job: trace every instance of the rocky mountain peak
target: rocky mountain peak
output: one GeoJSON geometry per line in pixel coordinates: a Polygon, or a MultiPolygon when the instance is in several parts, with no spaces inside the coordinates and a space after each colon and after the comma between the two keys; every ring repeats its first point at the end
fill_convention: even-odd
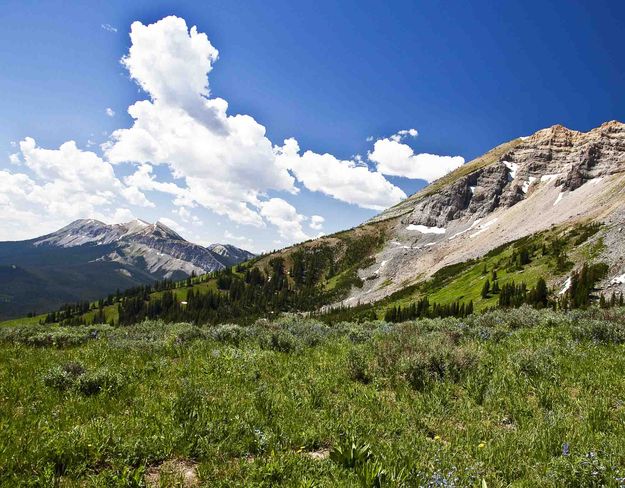
{"type": "Polygon", "coordinates": [[[601,125],[599,129],[604,130],[610,131],[619,132],[625,131],[625,123],[621,122],[617,120],[613,120],[605,122],[601,125]]]}
{"type": "Polygon", "coordinates": [[[481,218],[497,209],[510,207],[527,198],[535,187],[553,182],[562,192],[573,191],[589,181],[625,171],[625,124],[613,120],[587,132],[574,131],[559,124],[540,130],[528,137],[522,139],[488,165],[480,167],[468,174],[458,171],[459,176],[438,191],[416,200],[410,212],[404,218],[406,225],[420,225],[443,228],[451,221],[467,217],[481,218]]]}
{"type": "Polygon", "coordinates": [[[248,260],[254,257],[255,255],[248,251],[229,244],[224,244],[216,243],[208,246],[209,250],[220,257],[221,260],[231,265],[248,260]]]}

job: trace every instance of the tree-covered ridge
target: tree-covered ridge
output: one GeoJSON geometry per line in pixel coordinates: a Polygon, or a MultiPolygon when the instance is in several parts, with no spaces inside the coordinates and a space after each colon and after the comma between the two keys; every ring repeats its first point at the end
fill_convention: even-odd
{"type": "Polygon", "coordinates": [[[596,283],[606,274],[606,265],[593,260],[602,243],[591,239],[601,226],[591,224],[565,229],[555,229],[516,241],[493,250],[482,258],[452,265],[439,270],[430,279],[407,288],[378,303],[348,307],[326,307],[344,297],[353,286],[363,286],[356,270],[372,263],[374,252],[384,243],[384,234],[377,226],[369,226],[369,232],[356,234],[351,231],[337,234],[328,239],[291,248],[278,253],[260,257],[236,267],[178,282],[167,280],[112,294],[99,302],[67,305],[46,317],[45,322],[70,324],[97,323],[128,324],[147,319],[209,323],[229,321],[248,323],[260,317],[270,317],[281,312],[302,312],[315,315],[327,321],[385,318],[389,321],[409,320],[424,317],[463,317],[475,312],[498,307],[517,307],[526,304],[539,308],[547,307],[565,310],[585,307],[599,300],[605,307],[619,302],[620,296],[602,298],[595,290],[596,283]],[[549,287],[547,280],[555,276],[569,277],[569,287],[564,291],[549,287]],[[578,260],[580,255],[588,256],[588,263],[572,273],[573,259],[578,260]]]}

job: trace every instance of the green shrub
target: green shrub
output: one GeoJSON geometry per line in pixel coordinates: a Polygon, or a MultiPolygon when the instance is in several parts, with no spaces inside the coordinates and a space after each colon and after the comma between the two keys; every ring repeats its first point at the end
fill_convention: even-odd
{"type": "Polygon", "coordinates": [[[347,362],[348,374],[352,380],[361,382],[365,384],[369,383],[372,379],[369,366],[369,357],[363,349],[359,348],[353,348],[348,352],[347,362]]]}
{"type": "Polygon", "coordinates": [[[216,341],[237,346],[241,344],[249,335],[248,329],[235,324],[222,324],[212,328],[210,332],[211,337],[216,341]]]}
{"type": "Polygon", "coordinates": [[[79,363],[71,362],[64,365],[55,367],[50,370],[44,375],[43,380],[45,385],[60,391],[64,391],[72,389],[86,396],[94,395],[104,391],[111,394],[117,391],[123,385],[123,379],[121,374],[112,372],[107,368],[101,368],[94,371],[88,371],[79,363]]]}
{"type": "Polygon", "coordinates": [[[529,377],[537,377],[541,376],[548,377],[554,374],[554,370],[556,363],[554,355],[554,351],[550,348],[546,348],[532,349],[524,348],[511,355],[510,360],[514,368],[519,372],[529,377]]]}
{"type": "Polygon", "coordinates": [[[6,343],[19,344],[35,347],[48,347],[65,348],[79,346],[91,340],[96,340],[107,336],[112,329],[109,325],[68,327],[48,326],[36,325],[38,326],[28,326],[8,327],[0,328],[0,342],[6,343]]]}
{"type": "Polygon", "coordinates": [[[43,380],[45,385],[60,391],[65,391],[75,386],[79,377],[85,373],[85,368],[79,363],[71,362],[64,365],[54,367],[45,374],[43,380]]]}
{"type": "Polygon", "coordinates": [[[123,381],[122,376],[118,373],[113,373],[107,368],[101,368],[92,372],[87,372],[78,377],[77,386],[78,391],[84,395],[88,396],[97,394],[103,392],[110,394],[114,393],[121,388],[123,381]]]}
{"type": "Polygon", "coordinates": [[[297,350],[301,347],[301,343],[294,335],[287,331],[283,330],[276,330],[268,332],[261,337],[261,346],[267,349],[270,349],[278,352],[289,353],[295,352],[297,350]]]}
{"type": "Polygon", "coordinates": [[[421,322],[418,328],[413,324],[400,324],[378,339],[375,343],[376,373],[392,379],[402,379],[406,381],[416,390],[422,390],[433,381],[442,381],[449,380],[455,382],[460,381],[477,362],[477,355],[473,348],[467,345],[463,345],[463,335],[459,334],[457,325],[455,331],[450,330],[448,322],[429,321],[430,326],[443,329],[426,333],[421,332],[421,322]]]}
{"type": "Polygon", "coordinates": [[[605,343],[620,344],[625,343],[625,325],[618,323],[599,320],[581,320],[573,327],[571,332],[574,339],[579,341],[584,340],[590,340],[601,343],[605,343]]]}
{"type": "Polygon", "coordinates": [[[174,343],[178,345],[188,343],[197,340],[205,339],[207,336],[206,332],[201,328],[194,325],[188,324],[176,324],[173,330],[174,338],[174,343]]]}
{"type": "Polygon", "coordinates": [[[402,358],[400,368],[406,381],[416,390],[420,391],[426,388],[428,384],[434,381],[440,381],[449,380],[455,382],[460,381],[477,362],[477,357],[473,352],[463,348],[440,348],[434,347],[430,349],[422,349],[414,352],[402,358]]]}

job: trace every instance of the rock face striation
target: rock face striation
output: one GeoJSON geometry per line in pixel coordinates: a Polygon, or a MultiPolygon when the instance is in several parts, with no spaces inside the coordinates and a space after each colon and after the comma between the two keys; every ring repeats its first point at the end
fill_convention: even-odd
{"type": "MultiPolygon", "coordinates": [[[[392,228],[381,251],[375,257],[375,264],[358,272],[365,286],[353,289],[345,304],[362,303],[378,300],[412,283],[425,279],[442,267],[481,256],[498,246],[556,225],[586,221],[599,221],[606,224],[605,242],[617,242],[622,239],[623,219],[625,212],[625,123],[611,121],[587,132],[576,131],[557,125],[498,146],[481,157],[463,166],[370,220],[369,224],[384,221],[392,228]]],[[[610,276],[618,277],[625,274],[625,259],[615,261],[606,255],[606,261],[611,264],[610,276]]],[[[604,252],[625,257],[625,243],[623,253],[617,252],[613,248],[604,252]]]]}

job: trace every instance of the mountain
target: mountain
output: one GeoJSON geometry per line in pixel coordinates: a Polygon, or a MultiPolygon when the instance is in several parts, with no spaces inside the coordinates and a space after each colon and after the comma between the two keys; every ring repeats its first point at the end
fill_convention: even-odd
{"type": "Polygon", "coordinates": [[[220,244],[216,243],[208,246],[208,248],[211,252],[219,257],[218,259],[227,267],[252,259],[255,255],[250,252],[228,244],[220,244]]]}
{"type": "Polygon", "coordinates": [[[159,222],[152,224],[139,220],[112,225],[91,219],[81,219],[53,233],[30,240],[14,242],[0,242],[0,318],[10,318],[30,312],[40,312],[56,308],[63,303],[96,299],[118,290],[166,278],[176,280],[185,278],[193,273],[202,274],[225,268],[251,258],[253,254],[230,245],[214,244],[208,248],[188,242],[171,229],[159,222]]]}
{"type": "MultiPolygon", "coordinates": [[[[538,272],[543,273],[552,287],[563,287],[572,272],[584,262],[602,262],[609,268],[597,287],[607,293],[625,291],[625,246],[622,233],[625,214],[625,124],[612,120],[587,132],[580,132],[557,125],[503,144],[461,167],[356,228],[285,249],[260,260],[258,265],[267,272],[270,268],[269,261],[277,256],[284,258],[288,268],[303,255],[326,254],[334,256],[319,273],[323,290],[336,290],[334,305],[350,305],[389,302],[389,297],[413,298],[423,294],[424,286],[442,299],[480,299],[479,289],[475,298],[470,292],[484,278],[466,263],[482,260],[484,265],[503,268],[502,259],[509,259],[521,242],[550,246],[556,238],[565,243],[570,266],[555,267],[536,253],[535,266],[508,272],[507,279],[528,280],[528,286],[536,282],[538,272]],[[460,273],[440,280],[441,273],[449,274],[455,267],[467,273],[465,287],[458,286],[456,296],[443,292],[443,284],[449,291],[460,273]],[[574,234],[589,233],[585,227],[596,224],[597,231],[583,243],[575,244],[574,234]],[[498,261],[490,263],[489,255],[498,254],[498,261]],[[438,289],[431,283],[440,283],[438,289]]],[[[483,306],[497,304],[490,299],[484,301],[483,306]]]]}
{"type": "Polygon", "coordinates": [[[558,226],[570,227],[586,222],[602,223],[606,226],[597,238],[603,238],[605,245],[600,257],[609,262],[611,278],[622,275],[625,246],[619,244],[625,207],[625,125],[615,120],[585,133],[571,130],[559,125],[538,131],[529,137],[517,139],[498,147],[374,218],[370,223],[379,223],[388,220],[391,227],[385,243],[375,256],[375,263],[360,272],[366,286],[351,293],[350,299],[364,301],[375,301],[412,282],[428,278],[443,267],[479,257],[504,244],[558,226]],[[391,286],[380,288],[386,280],[391,280],[391,286]]]}

